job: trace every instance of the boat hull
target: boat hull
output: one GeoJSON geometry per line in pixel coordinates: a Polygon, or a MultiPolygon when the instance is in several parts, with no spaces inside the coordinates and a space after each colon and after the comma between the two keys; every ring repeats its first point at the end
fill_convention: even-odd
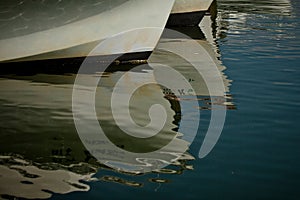
{"type": "Polygon", "coordinates": [[[173,6],[171,13],[186,13],[198,11],[207,11],[214,0],[176,0],[173,6]]]}
{"type": "Polygon", "coordinates": [[[167,27],[180,26],[198,26],[203,17],[208,10],[213,1],[214,0],[188,0],[190,1],[182,0],[176,0],[173,7],[167,23],[167,27]]]}
{"type": "MultiPolygon", "coordinates": [[[[130,54],[130,59],[134,53],[142,54],[145,52],[153,51],[161,35],[173,6],[174,0],[162,2],[158,0],[151,1],[143,0],[130,0],[116,5],[110,9],[106,9],[100,13],[69,23],[40,31],[32,31],[27,34],[21,32],[16,36],[9,37],[7,33],[0,34],[0,62],[11,61],[18,61],[43,60],[54,59],[75,58],[89,56],[100,56],[130,54]],[[90,52],[103,41],[106,43],[96,55],[90,55],[90,52]]],[[[33,22],[40,23],[42,28],[48,27],[54,23],[47,25],[43,25],[39,19],[33,18],[33,22]]],[[[15,30],[14,23],[10,23],[13,25],[6,27],[15,30]]],[[[45,14],[54,12],[45,8],[45,14]]],[[[109,1],[103,6],[110,7],[109,1]]]]}

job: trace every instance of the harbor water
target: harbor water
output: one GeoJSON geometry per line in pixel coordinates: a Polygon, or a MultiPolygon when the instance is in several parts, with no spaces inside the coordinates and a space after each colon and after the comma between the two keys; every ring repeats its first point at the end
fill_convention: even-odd
{"type": "Polygon", "coordinates": [[[192,38],[188,39],[172,37],[167,30],[147,63],[113,65],[102,71],[81,74],[86,82],[80,84],[74,93],[76,83],[79,77],[74,71],[66,73],[48,70],[12,71],[0,70],[0,199],[187,199],[300,199],[300,132],[298,128],[300,121],[300,2],[296,0],[218,0],[217,5],[217,12],[205,17],[198,28],[175,29],[192,38]],[[225,112],[225,122],[221,125],[222,131],[207,155],[201,157],[201,151],[210,126],[214,110],[225,112]],[[160,124],[165,115],[164,124],[161,130],[162,134],[153,135],[152,129],[137,129],[141,136],[134,142],[131,136],[123,135],[121,130],[135,131],[129,123],[127,115],[129,106],[133,122],[143,127],[153,123],[160,124]],[[177,96],[168,88],[153,82],[176,85],[179,75],[184,76],[193,89],[186,87],[183,82],[177,96]],[[101,139],[96,139],[93,134],[93,124],[80,128],[82,122],[88,122],[95,117],[105,133],[101,139]],[[207,82],[214,83],[221,79],[225,93],[223,97],[208,94],[210,87],[207,82]],[[80,109],[93,103],[97,114],[81,113],[80,109]],[[89,85],[95,80],[99,81],[95,89],[96,95],[89,98],[90,90],[89,85]],[[178,56],[173,52],[182,52],[193,55],[189,57],[193,62],[178,56]],[[212,70],[204,64],[216,66],[218,77],[205,72],[212,70]],[[192,53],[194,41],[204,53],[192,53]],[[139,153],[140,157],[123,156],[125,151],[139,153]],[[201,63],[202,78],[192,63],[201,63]],[[146,83],[131,93],[129,98],[127,92],[144,81],[146,83]],[[147,160],[142,160],[143,155],[156,150],[147,160]],[[108,147],[106,140],[112,142],[116,148],[108,147]],[[172,69],[178,72],[178,77],[168,72],[172,69]],[[92,135],[92,140],[86,139],[88,134],[92,135]],[[111,98],[116,98],[117,102],[113,104],[111,98]],[[161,146],[169,146],[161,151],[161,146]],[[95,156],[105,154],[105,158],[95,156]],[[112,116],[117,112],[119,117],[112,116]],[[152,166],[163,166],[156,169],[152,166]],[[96,145],[98,149],[90,149],[96,145]],[[161,107],[151,107],[157,104],[161,107]],[[165,111],[159,112],[163,107],[165,111]],[[76,94],[80,94],[76,100],[76,94]]]}

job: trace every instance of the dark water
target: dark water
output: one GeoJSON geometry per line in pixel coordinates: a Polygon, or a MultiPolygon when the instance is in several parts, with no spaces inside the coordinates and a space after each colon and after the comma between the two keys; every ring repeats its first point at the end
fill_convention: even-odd
{"type": "MultiPolygon", "coordinates": [[[[146,124],[150,121],[145,113],[153,102],[163,104],[170,118],[169,125],[163,129],[171,135],[180,132],[188,134],[198,125],[199,120],[194,113],[200,109],[201,115],[200,125],[195,138],[182,158],[161,170],[147,173],[135,174],[122,173],[112,169],[103,163],[99,163],[84,146],[79,138],[75,128],[72,112],[72,89],[76,74],[60,75],[38,74],[29,76],[5,75],[0,80],[0,129],[1,133],[0,145],[1,161],[0,192],[3,198],[23,197],[32,198],[77,199],[87,198],[92,199],[161,199],[165,198],[182,199],[298,199],[300,182],[300,138],[298,124],[300,117],[300,85],[299,61],[300,55],[299,22],[300,4],[297,0],[251,1],[219,0],[218,5],[218,15],[211,31],[202,29],[208,41],[196,41],[202,46],[212,53],[222,75],[226,88],[228,102],[226,120],[221,136],[212,151],[203,159],[198,158],[198,153],[208,127],[211,111],[205,88],[199,89],[204,94],[198,94],[198,107],[192,107],[188,97],[174,101],[169,98],[164,98],[165,90],[158,87],[146,86],[135,95],[137,99],[132,106],[136,123],[146,124]],[[181,112],[181,116],[176,116],[176,112],[181,112]]],[[[111,93],[115,83],[127,71],[117,69],[110,72],[96,75],[104,78],[96,99],[104,99],[111,93]]],[[[163,57],[168,64],[192,79],[195,72],[182,60],[177,60],[170,55],[160,51],[155,51],[156,58],[163,57]]],[[[154,79],[156,71],[147,66],[128,72],[126,80],[154,79]]],[[[110,128],[111,136],[118,132],[114,125],[105,104],[99,103],[95,106],[103,111],[103,127],[110,128]]],[[[178,146],[185,146],[186,137],[178,137],[178,146]]],[[[146,150],[148,145],[135,145],[135,149],[146,150]]],[[[154,146],[166,137],[156,139],[154,146]]],[[[119,138],[120,146],[124,144],[124,138],[119,138]]],[[[125,108],[120,105],[121,112],[125,108]]]]}

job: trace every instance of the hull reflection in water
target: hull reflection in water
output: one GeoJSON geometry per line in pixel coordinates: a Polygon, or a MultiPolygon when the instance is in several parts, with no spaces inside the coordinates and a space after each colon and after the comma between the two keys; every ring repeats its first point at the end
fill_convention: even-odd
{"type": "MultiPolygon", "coordinates": [[[[178,101],[181,108],[181,116],[179,128],[179,132],[183,133],[182,139],[192,143],[198,132],[198,126],[200,122],[200,114],[199,110],[211,110],[211,117],[209,127],[199,151],[199,158],[203,158],[214,148],[220,136],[224,122],[227,109],[236,109],[231,101],[231,96],[229,93],[230,80],[224,75],[223,71],[225,68],[218,59],[218,55],[214,50],[215,48],[208,41],[188,38],[184,36],[177,38],[173,36],[177,34],[170,31],[166,31],[159,43],[156,51],[150,56],[150,63],[154,70],[155,77],[158,82],[165,83],[168,87],[162,86],[162,87],[167,98],[178,101]],[[177,71],[172,75],[171,71],[177,71]],[[191,117],[193,121],[191,124],[191,117]],[[176,79],[176,74],[178,74],[176,79]]],[[[183,29],[182,32],[187,31],[187,29],[183,29]]]]}
{"type": "MultiPolygon", "coordinates": [[[[156,174],[180,174],[185,170],[194,169],[190,162],[194,157],[189,152],[189,146],[194,136],[190,134],[198,122],[192,115],[200,109],[206,109],[198,105],[204,104],[208,110],[210,100],[204,97],[208,96],[204,81],[194,76],[194,72],[185,61],[166,52],[156,51],[151,58],[152,62],[165,63],[174,68],[190,80],[196,92],[196,96],[183,95],[178,98],[168,94],[165,88],[155,84],[162,77],[159,70],[146,65],[123,71],[115,71],[113,66],[104,72],[100,70],[96,73],[82,75],[93,81],[101,76],[95,97],[97,118],[106,135],[101,140],[81,141],[74,126],[72,107],[72,94],[73,86],[76,76],[72,74],[68,75],[51,75],[39,74],[31,76],[17,76],[9,75],[3,76],[0,80],[1,121],[6,121],[0,124],[1,135],[0,142],[1,166],[0,191],[1,197],[48,198],[53,193],[64,194],[76,191],[89,191],[89,181],[95,181],[112,182],[134,187],[141,187],[146,183],[142,181],[126,180],[123,175],[129,173],[140,174],[146,171],[156,174]],[[134,142],[121,132],[112,114],[110,101],[113,90],[120,98],[125,97],[131,86],[137,85],[146,81],[153,83],[144,85],[134,92],[130,100],[130,113],[134,122],[142,127],[150,123],[149,108],[155,104],[160,104],[166,112],[166,121],[159,135],[144,143],[134,142]],[[123,158],[106,144],[111,143],[121,151],[136,152],[148,152],[156,149],[155,153],[145,159],[140,155],[123,158]],[[174,143],[162,152],[158,147],[167,144],[171,139],[174,143]],[[95,152],[88,150],[83,144],[90,143],[94,148],[95,152]],[[103,156],[100,162],[95,159],[94,154],[99,154],[103,156]],[[112,170],[114,175],[105,173],[112,170]],[[188,100],[191,98],[197,100],[193,102],[188,100]],[[156,166],[168,166],[160,169],[156,166]]],[[[132,132],[131,126],[127,126],[126,111],[128,107],[125,102],[119,101],[115,108],[119,111],[119,123],[132,132]]],[[[189,41],[162,39],[159,45],[168,45],[172,46],[189,41]]],[[[207,50],[214,59],[214,62],[218,62],[216,56],[207,42],[199,40],[199,44],[207,50]]],[[[160,184],[170,182],[163,178],[151,178],[147,180],[160,184]]],[[[227,94],[229,93],[230,80],[223,76],[227,94]]],[[[84,95],[77,101],[84,106],[88,101],[84,95]]],[[[88,92],[90,82],[82,88],[83,93],[88,92]]],[[[140,136],[149,136],[150,132],[146,130],[140,136]]],[[[221,72],[224,68],[221,64],[217,64],[221,72]]],[[[89,113],[81,120],[89,120],[89,113]]],[[[161,117],[154,114],[154,119],[161,117]]]]}
{"type": "Polygon", "coordinates": [[[93,76],[81,74],[77,76],[74,88],[73,99],[73,108],[76,127],[80,137],[87,149],[102,163],[119,171],[139,174],[152,171],[164,167],[181,158],[181,154],[187,150],[189,144],[185,141],[178,138],[182,135],[175,131],[176,127],[173,123],[175,113],[167,99],[165,99],[161,89],[155,82],[153,71],[147,65],[137,67],[130,71],[123,73],[115,73],[108,77],[103,77],[103,75],[93,76]],[[93,83],[97,83],[100,78],[99,86],[96,90],[96,95],[93,99],[94,89],[93,83]],[[92,105],[95,98],[95,104],[96,116],[92,105]],[[159,109],[152,107],[156,104],[160,104],[159,109]],[[161,114],[161,109],[165,111],[165,116],[161,114]]]}
{"type": "Polygon", "coordinates": [[[52,197],[52,193],[64,194],[76,191],[87,191],[90,189],[89,185],[82,183],[82,181],[91,181],[93,173],[86,175],[75,173],[67,169],[53,169],[47,169],[51,166],[37,166],[32,165],[27,161],[17,157],[9,156],[0,156],[1,163],[0,168],[1,180],[0,178],[1,188],[0,192],[3,198],[21,197],[30,199],[35,198],[43,199],[52,197]],[[46,167],[46,169],[42,168],[46,167]]]}
{"type": "MultiPolygon", "coordinates": [[[[92,141],[104,154],[110,156],[104,162],[100,163],[85,149],[75,130],[72,113],[72,92],[75,75],[44,75],[40,74],[32,76],[16,76],[8,75],[0,79],[1,103],[1,118],[7,122],[1,124],[1,166],[0,191],[1,195],[5,195],[29,198],[48,198],[52,192],[62,194],[77,191],[86,191],[90,188],[84,184],[79,184],[78,180],[90,181],[94,173],[100,169],[110,169],[109,165],[120,165],[120,171],[127,171],[141,173],[139,163],[136,158],[122,160],[103,144],[92,141]],[[13,183],[4,187],[5,182],[13,183]],[[26,163],[21,165],[18,161],[26,163]],[[41,184],[41,181],[48,184],[41,184]],[[18,181],[17,185],[13,184],[18,181]],[[36,193],[31,192],[36,190],[36,193]]],[[[159,138],[145,146],[139,144],[130,145],[125,137],[113,138],[119,131],[109,113],[110,111],[107,105],[111,91],[124,72],[105,73],[88,75],[92,77],[103,76],[103,82],[99,85],[96,97],[97,101],[96,107],[101,125],[120,148],[134,148],[141,151],[147,151],[147,148],[152,148],[167,138],[159,138]]],[[[132,114],[137,123],[147,124],[149,119],[147,106],[158,102],[165,106],[168,118],[164,131],[166,137],[174,137],[181,135],[175,131],[177,126],[173,124],[175,112],[168,100],[164,98],[163,93],[160,87],[154,85],[143,87],[134,95],[132,105],[132,114]]],[[[177,138],[169,153],[157,154],[150,160],[142,163],[160,162],[171,164],[177,169],[170,172],[180,174],[182,170],[192,168],[184,165],[186,161],[195,159],[188,153],[177,155],[178,148],[188,149],[188,142],[177,138]]],[[[154,79],[152,70],[147,67],[146,71],[134,72],[126,72],[125,80],[135,79],[154,79]]],[[[115,182],[133,186],[137,185],[119,178],[115,178],[104,176],[96,180],[115,182]]],[[[159,170],[155,173],[168,173],[167,170],[159,170]]],[[[119,109],[124,109],[121,104],[119,109]]]]}

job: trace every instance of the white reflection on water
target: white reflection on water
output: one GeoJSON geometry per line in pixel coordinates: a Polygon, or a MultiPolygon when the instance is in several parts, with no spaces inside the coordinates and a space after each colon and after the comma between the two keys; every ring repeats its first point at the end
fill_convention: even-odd
{"type": "Polygon", "coordinates": [[[218,0],[218,3],[222,9],[229,11],[232,13],[240,12],[247,13],[255,14],[263,13],[268,14],[268,13],[277,15],[290,15],[292,10],[291,1],[289,0],[261,0],[257,1],[253,0],[218,0]]]}
{"type": "Polygon", "coordinates": [[[64,194],[76,191],[87,191],[90,189],[89,185],[85,184],[79,181],[90,181],[94,179],[92,179],[93,173],[85,175],[78,174],[65,169],[50,170],[40,168],[34,166],[29,162],[20,158],[9,156],[0,156],[0,161],[3,165],[0,165],[0,194],[4,195],[20,197],[31,199],[37,199],[35,198],[44,199],[52,197],[52,193],[64,194]]]}

